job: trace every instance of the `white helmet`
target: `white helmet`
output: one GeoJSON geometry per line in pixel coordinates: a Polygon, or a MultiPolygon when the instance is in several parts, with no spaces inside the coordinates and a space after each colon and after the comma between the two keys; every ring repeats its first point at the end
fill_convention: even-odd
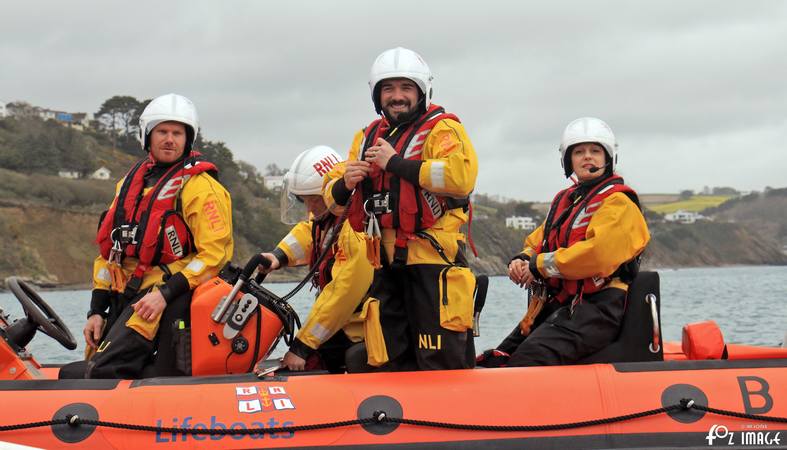
{"type": "Polygon", "coordinates": [[[381,115],[381,106],[379,100],[379,90],[377,86],[381,80],[393,78],[406,78],[416,83],[424,97],[424,109],[428,109],[431,102],[433,76],[427,64],[419,54],[411,50],[400,47],[396,47],[385,51],[378,56],[371,67],[369,85],[376,112],[381,115]]]}
{"type": "Polygon", "coordinates": [[[320,195],[322,191],[323,178],[332,168],[342,160],[338,153],[330,147],[321,145],[309,149],[298,155],[287,173],[285,174],[281,200],[281,219],[283,223],[294,224],[308,218],[308,213],[305,209],[303,202],[298,199],[299,196],[308,195],[320,195]]]}
{"type": "Polygon", "coordinates": [[[193,103],[186,97],[176,94],[167,94],[155,98],[150,102],[141,114],[139,123],[140,133],[139,137],[145,150],[149,149],[149,143],[147,138],[152,129],[160,123],[168,121],[174,121],[182,123],[186,126],[187,130],[186,154],[190,150],[194,143],[199,130],[199,121],[196,109],[193,103]]]}
{"type": "Polygon", "coordinates": [[[602,146],[606,151],[611,172],[614,172],[617,160],[617,149],[618,145],[615,137],[610,127],[603,121],[599,119],[591,117],[583,117],[573,121],[567,125],[563,133],[559,149],[561,156],[561,164],[564,170],[565,176],[569,177],[573,171],[568,150],[571,146],[582,143],[596,143],[602,146]]]}

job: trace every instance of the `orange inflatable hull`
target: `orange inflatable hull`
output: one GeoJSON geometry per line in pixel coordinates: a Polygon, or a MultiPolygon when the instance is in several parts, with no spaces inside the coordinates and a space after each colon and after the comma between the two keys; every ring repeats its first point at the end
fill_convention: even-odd
{"type": "MultiPolygon", "coordinates": [[[[260,380],[251,375],[123,380],[67,380],[0,381],[0,426],[46,421],[69,414],[116,423],[188,429],[262,429],[330,423],[369,417],[373,411],[383,411],[390,417],[462,424],[509,426],[558,424],[609,418],[673,405],[683,397],[712,408],[773,417],[787,417],[787,359],[675,361],[552,367],[484,369],[449,371],[271,377],[260,380]]],[[[0,441],[44,448],[186,449],[191,448],[442,448],[581,449],[592,448],[787,448],[787,423],[732,417],[693,409],[610,423],[557,431],[516,432],[457,430],[406,424],[358,425],[280,433],[222,436],[198,436],[177,432],[135,431],[103,427],[57,425],[14,431],[0,431],[0,441]]]]}

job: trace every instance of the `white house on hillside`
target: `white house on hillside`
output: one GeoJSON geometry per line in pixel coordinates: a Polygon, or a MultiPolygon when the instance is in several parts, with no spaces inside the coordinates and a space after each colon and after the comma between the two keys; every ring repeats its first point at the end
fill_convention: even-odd
{"type": "Polygon", "coordinates": [[[79,172],[75,171],[72,171],[62,170],[58,172],[58,176],[62,178],[74,179],[78,179],[79,177],[79,172]]]}
{"type": "Polygon", "coordinates": [[[283,188],[284,176],[264,176],[264,184],[265,188],[271,191],[277,191],[283,188]]]}
{"type": "Polygon", "coordinates": [[[506,227],[511,228],[527,231],[535,230],[538,226],[532,217],[524,216],[511,216],[506,218],[506,227]]]}
{"type": "Polygon", "coordinates": [[[109,180],[111,176],[111,171],[105,167],[102,166],[90,175],[89,178],[93,179],[104,180],[109,180]]]}
{"type": "Polygon", "coordinates": [[[0,118],[4,118],[7,117],[8,113],[7,111],[5,102],[1,101],[0,102],[0,118]]]}
{"type": "Polygon", "coordinates": [[[691,224],[699,220],[703,220],[707,218],[699,213],[689,211],[679,210],[675,212],[665,215],[665,220],[669,222],[676,222],[686,224],[691,224]]]}

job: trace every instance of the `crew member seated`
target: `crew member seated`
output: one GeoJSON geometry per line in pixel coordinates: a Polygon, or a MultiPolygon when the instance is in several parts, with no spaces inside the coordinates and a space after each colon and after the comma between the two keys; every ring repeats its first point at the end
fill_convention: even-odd
{"type": "Polygon", "coordinates": [[[298,222],[272,252],[261,254],[272,262],[269,268],[259,267],[263,273],[283,267],[317,264],[312,282],[318,290],[318,295],[310,313],[282,360],[281,365],[293,371],[312,370],[327,370],[332,373],[345,372],[345,352],[353,344],[363,341],[364,332],[359,307],[367,292],[373,278],[373,269],[367,258],[365,241],[361,233],[355,232],[348,221],[329,212],[321,194],[324,175],[342,159],[332,148],[318,145],[300,154],[285,177],[285,184],[282,194],[282,222],[290,224],[298,222]]]}
{"type": "Polygon", "coordinates": [[[108,211],[102,216],[96,239],[101,253],[94,261],[92,297],[83,333],[90,355],[88,360],[71,363],[60,369],[59,378],[116,378],[133,379],[154,376],[190,375],[177,366],[173,343],[174,329],[179,323],[188,328],[192,292],[201,282],[215,276],[231,258],[233,251],[231,196],[216,178],[217,167],[203,158],[193,147],[200,128],[195,105],[182,95],[168,94],[152,99],[139,118],[140,140],[146,154],[117,185],[114,199],[108,211]]]}
{"type": "Polygon", "coordinates": [[[613,132],[605,122],[595,118],[586,117],[572,121],[564,131],[559,149],[565,176],[572,179],[574,185],[556,194],[544,223],[525,239],[524,249],[509,263],[509,278],[516,284],[530,290],[530,302],[526,315],[510,335],[495,349],[478,356],[478,366],[532,366],[574,364],[608,346],[619,334],[624,315],[628,286],[638,269],[638,258],[648,243],[650,236],[635,193],[615,172],[617,160],[617,143],[613,132]]]}

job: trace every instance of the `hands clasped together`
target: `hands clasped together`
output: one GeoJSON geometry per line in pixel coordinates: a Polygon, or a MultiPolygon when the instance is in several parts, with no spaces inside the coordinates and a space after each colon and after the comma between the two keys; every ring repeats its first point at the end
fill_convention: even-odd
{"type": "Polygon", "coordinates": [[[509,264],[509,270],[508,275],[512,282],[521,287],[528,287],[534,282],[535,278],[529,268],[529,262],[521,259],[514,259],[509,264]]]}
{"type": "Polygon", "coordinates": [[[381,138],[378,138],[375,144],[365,151],[365,157],[363,161],[354,160],[346,162],[346,168],[344,178],[345,186],[350,190],[355,189],[358,183],[368,176],[371,170],[373,165],[378,167],[384,171],[389,161],[396,153],[395,149],[388,142],[381,138]]]}

